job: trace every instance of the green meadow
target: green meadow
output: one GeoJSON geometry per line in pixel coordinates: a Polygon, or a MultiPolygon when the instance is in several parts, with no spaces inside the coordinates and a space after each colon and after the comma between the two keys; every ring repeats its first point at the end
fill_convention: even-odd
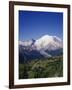
{"type": "Polygon", "coordinates": [[[63,75],[63,56],[55,56],[57,57],[53,57],[38,59],[30,60],[26,61],[22,64],[19,64],[19,79],[24,79],[37,78],[44,78],[57,77],[62,77],[63,75]]]}

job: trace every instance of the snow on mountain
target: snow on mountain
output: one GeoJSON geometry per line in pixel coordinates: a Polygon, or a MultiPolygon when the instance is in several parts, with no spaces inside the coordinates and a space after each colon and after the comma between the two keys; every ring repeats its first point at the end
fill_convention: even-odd
{"type": "Polygon", "coordinates": [[[33,40],[21,41],[19,41],[19,45],[25,46],[28,47],[28,46],[33,49],[42,50],[55,50],[61,48],[63,48],[63,44],[61,39],[60,38],[56,36],[45,35],[40,38],[36,40],[31,39],[33,40]]]}
{"type": "Polygon", "coordinates": [[[41,52],[39,53],[45,57],[51,57],[51,55],[45,51],[43,50],[38,51],[41,52]]]}
{"type": "Polygon", "coordinates": [[[19,45],[26,46],[30,46],[34,45],[35,40],[33,38],[32,40],[20,41],[19,40],[19,45]]]}
{"type": "Polygon", "coordinates": [[[19,41],[19,45],[26,46],[28,46],[32,44],[32,41],[30,40],[26,40],[28,41],[19,41]]]}
{"type": "Polygon", "coordinates": [[[55,36],[45,35],[40,38],[41,39],[35,40],[37,41],[33,44],[36,46],[37,50],[42,50],[40,49],[48,50],[46,49],[51,50],[55,50],[61,48],[62,48],[63,45],[61,39],[55,36]]]}
{"type": "Polygon", "coordinates": [[[59,55],[63,54],[62,53],[62,49],[63,47],[62,40],[56,36],[45,35],[40,38],[36,40],[32,39],[32,40],[23,41],[19,41],[19,52],[20,54],[19,55],[21,60],[23,59],[21,58],[31,59],[45,57],[49,57],[59,55]]]}

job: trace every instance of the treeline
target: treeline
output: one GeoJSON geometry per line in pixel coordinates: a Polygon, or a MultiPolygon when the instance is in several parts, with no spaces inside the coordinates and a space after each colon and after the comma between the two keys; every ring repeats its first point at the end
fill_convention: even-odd
{"type": "Polygon", "coordinates": [[[26,61],[22,64],[19,64],[19,79],[23,79],[36,78],[41,78],[54,77],[62,77],[63,75],[63,57],[62,56],[58,56],[56,57],[52,57],[48,58],[38,59],[26,61]]]}

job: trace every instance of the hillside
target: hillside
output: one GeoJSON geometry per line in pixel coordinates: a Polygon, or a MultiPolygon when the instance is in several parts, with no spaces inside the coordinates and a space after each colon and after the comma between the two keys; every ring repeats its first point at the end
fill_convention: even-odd
{"type": "Polygon", "coordinates": [[[63,57],[61,56],[55,56],[53,57],[49,57],[40,59],[28,60],[24,61],[24,63],[20,63],[19,66],[19,79],[23,79],[36,78],[41,78],[54,77],[62,77],[63,75],[63,57]]]}

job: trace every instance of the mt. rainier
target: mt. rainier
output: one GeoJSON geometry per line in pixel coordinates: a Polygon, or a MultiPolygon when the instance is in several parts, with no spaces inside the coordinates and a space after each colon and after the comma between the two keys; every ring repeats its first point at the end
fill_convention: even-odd
{"type": "Polygon", "coordinates": [[[33,49],[37,49],[37,50],[55,50],[63,47],[63,43],[62,43],[62,40],[59,38],[55,36],[46,35],[42,36],[42,37],[36,40],[34,40],[32,39],[32,40],[24,41],[23,43],[22,41],[19,41],[19,45],[25,46],[28,47],[29,46],[29,47],[32,47],[33,49]],[[33,47],[34,47],[34,48],[33,47]]]}
{"type": "Polygon", "coordinates": [[[61,39],[55,36],[44,35],[44,36],[37,40],[36,41],[34,45],[36,46],[38,50],[44,49],[45,50],[55,50],[61,48],[62,48],[63,45],[61,39]]]}
{"type": "Polygon", "coordinates": [[[62,54],[63,52],[62,50],[63,46],[63,42],[62,41],[59,37],[55,36],[45,35],[40,38],[36,40],[32,39],[32,40],[23,41],[19,41],[19,57],[21,58],[25,57],[24,58],[28,59],[32,59],[33,57],[33,59],[37,58],[46,57],[56,56],[62,54]]]}

